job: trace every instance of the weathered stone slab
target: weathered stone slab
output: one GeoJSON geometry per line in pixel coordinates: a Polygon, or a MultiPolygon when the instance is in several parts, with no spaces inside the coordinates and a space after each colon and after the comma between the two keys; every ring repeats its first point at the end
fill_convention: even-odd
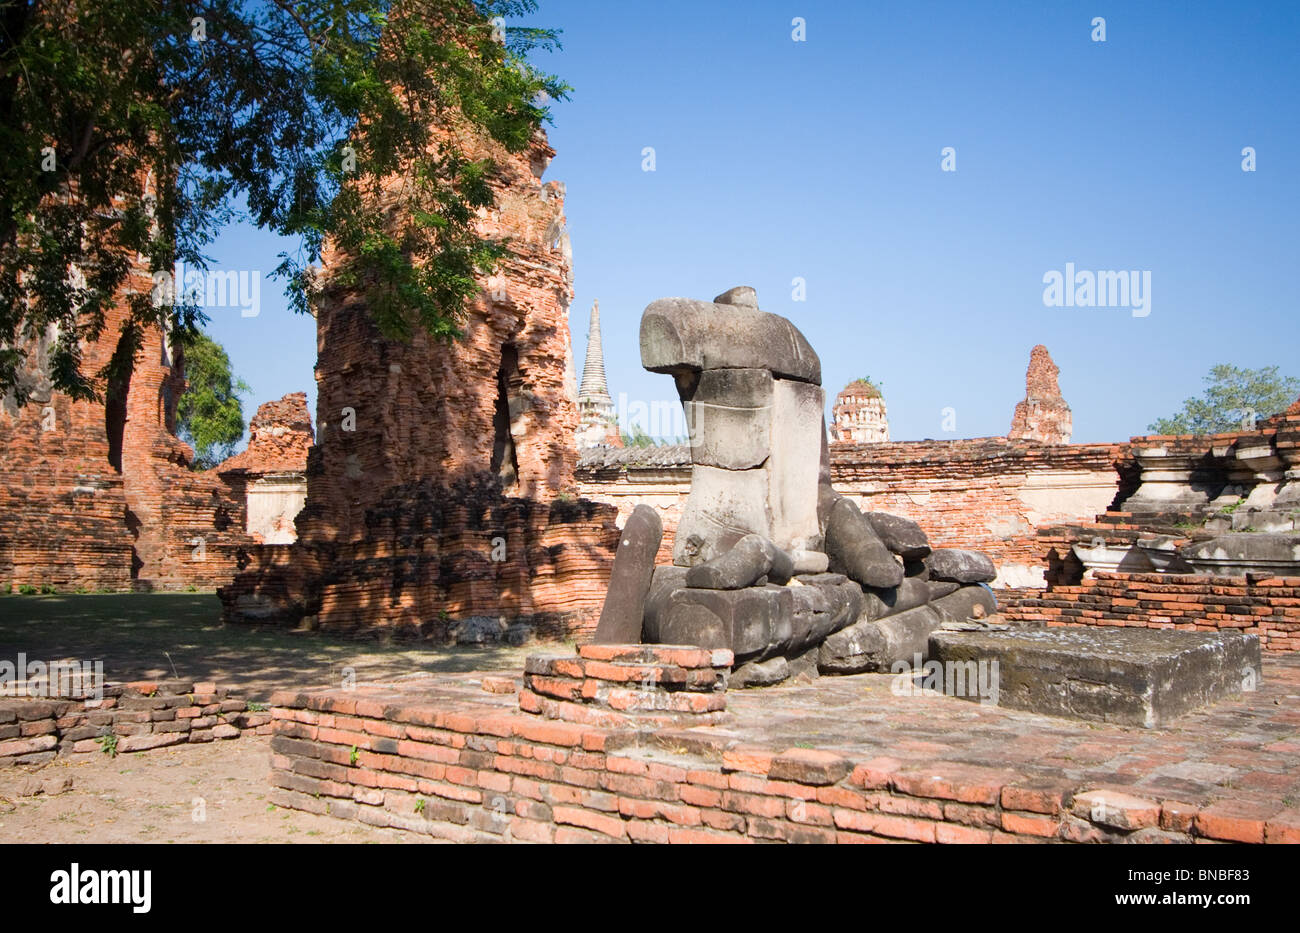
{"type": "Polygon", "coordinates": [[[1056,716],[1152,728],[1161,727],[1186,712],[1256,688],[1260,677],[1260,650],[1258,636],[1128,628],[1055,628],[1006,632],[936,632],[930,636],[929,655],[940,664],[984,665],[987,671],[997,662],[997,705],[1056,716]]]}
{"type": "Polygon", "coordinates": [[[832,505],[826,531],[826,550],[832,572],[842,573],[864,586],[886,589],[898,586],[903,580],[903,567],[881,541],[853,501],[847,498],[840,498],[832,505]]]}
{"type": "Polygon", "coordinates": [[[727,552],[704,563],[688,568],[685,579],[687,587],[711,589],[732,590],[750,586],[769,573],[775,560],[776,550],[768,540],[759,535],[751,534],[742,538],[727,552]]]}
{"type": "MultiPolygon", "coordinates": [[[[650,588],[645,601],[642,632],[647,633],[657,630],[657,619],[672,592],[685,586],[685,576],[688,568],[673,565],[660,565],[655,567],[650,588]]],[[[653,640],[647,634],[644,640],[653,640]]]]}
{"type": "MultiPolygon", "coordinates": [[[[886,589],[868,589],[864,594],[864,612],[868,619],[878,619],[913,608],[928,602],[935,597],[931,589],[934,584],[916,577],[905,577],[898,586],[886,589]]],[[[949,584],[954,590],[959,584],[949,584]]]]}
{"type": "Polygon", "coordinates": [[[942,626],[943,620],[931,605],[923,605],[884,619],[859,621],[829,636],[821,645],[819,657],[819,669],[822,673],[847,674],[875,671],[888,671],[895,661],[904,658],[910,660],[918,645],[924,650],[930,633],[942,626]]]}
{"type": "Polygon", "coordinates": [[[1300,535],[1276,533],[1260,533],[1243,532],[1229,534],[1184,546],[1179,554],[1200,572],[1217,575],[1238,576],[1250,572],[1275,574],[1283,576],[1300,574],[1300,535]]]}
{"type": "Polygon", "coordinates": [[[932,551],[927,537],[920,525],[909,519],[882,512],[871,511],[864,514],[885,546],[893,553],[905,559],[922,559],[932,551]]]}
{"type": "Polygon", "coordinates": [[[819,451],[824,433],[823,425],[824,393],[820,386],[787,379],[775,379],[773,387],[773,402],[771,426],[771,455],[766,464],[769,480],[768,500],[772,521],[770,538],[779,547],[789,550],[822,550],[823,538],[818,518],[818,483],[820,463],[813,452],[819,451]]]}
{"type": "Polygon", "coordinates": [[[733,651],[738,661],[774,656],[791,640],[793,609],[791,588],[768,585],[737,590],[677,589],[671,593],[644,633],[645,640],[657,643],[691,645],[712,649],[725,648],[733,651]]]}
{"type": "Polygon", "coordinates": [[[732,548],[745,535],[753,533],[771,539],[771,515],[767,504],[768,476],[765,469],[729,470],[697,464],[693,467],[691,486],[675,536],[673,563],[686,568],[714,559],[732,548]]]}
{"type": "Polygon", "coordinates": [[[643,366],[650,371],[675,374],[681,371],[742,368],[765,368],[782,377],[817,384],[821,382],[820,360],[805,337],[785,318],[759,310],[751,305],[728,302],[716,303],[684,298],[664,298],[652,302],[643,313],[640,330],[640,347],[643,366]]]}
{"type": "MultiPolygon", "coordinates": [[[[819,670],[823,673],[845,674],[872,671],[888,671],[898,662],[912,663],[918,656],[924,659],[928,656],[930,635],[947,622],[969,620],[978,604],[987,614],[995,610],[996,602],[991,592],[983,586],[970,585],[927,603],[881,618],[859,617],[858,621],[830,635],[822,644],[819,656],[819,670]]],[[[864,607],[864,612],[870,611],[870,605],[864,607]]]]}
{"type": "Polygon", "coordinates": [[[616,551],[607,592],[594,637],[596,644],[626,644],[640,641],[646,599],[654,572],[655,557],[662,541],[662,521],[654,507],[642,504],[637,506],[627,520],[616,551]]]}
{"type": "Polygon", "coordinates": [[[932,600],[930,604],[937,610],[945,622],[963,622],[972,618],[987,617],[997,611],[997,601],[992,591],[987,586],[976,584],[960,585],[952,592],[932,600]]]}
{"type": "Polygon", "coordinates": [[[952,581],[960,583],[991,583],[996,577],[996,570],[990,558],[978,551],[958,549],[938,549],[931,552],[925,559],[930,579],[952,581]]]}
{"type": "Polygon", "coordinates": [[[741,688],[748,687],[769,686],[786,680],[790,675],[789,663],[785,657],[779,656],[765,660],[745,662],[736,667],[729,680],[729,686],[741,688]]]}
{"type": "Polygon", "coordinates": [[[689,399],[682,399],[691,440],[692,463],[732,470],[752,469],[761,466],[771,454],[771,438],[773,395],[773,376],[767,369],[719,369],[702,372],[689,399]]]}

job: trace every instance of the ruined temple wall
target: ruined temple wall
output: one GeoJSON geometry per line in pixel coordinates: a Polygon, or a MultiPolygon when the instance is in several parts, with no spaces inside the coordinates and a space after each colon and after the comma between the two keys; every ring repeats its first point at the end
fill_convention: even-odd
{"type": "MultiPolygon", "coordinates": [[[[107,386],[99,401],[74,401],[50,387],[46,351],[55,334],[27,343],[28,365],[23,378],[32,391],[31,402],[22,408],[7,402],[0,411],[0,467],[7,478],[0,491],[0,584],[79,589],[211,588],[228,581],[237,570],[237,553],[251,540],[242,535],[242,499],[217,477],[188,470],[193,451],[174,436],[176,403],[185,386],[182,360],[176,359],[159,328],[146,328],[133,372],[125,386],[107,386]]],[[[101,337],[83,346],[83,371],[96,374],[111,358],[129,314],[128,296],[152,290],[152,276],[137,266],[124,284],[121,299],[107,310],[101,337]]]]}
{"type": "Polygon", "coordinates": [[[1300,578],[1251,575],[1236,577],[1211,577],[1202,575],[1097,573],[1096,577],[1071,586],[1055,586],[1046,591],[1019,591],[1000,594],[1000,609],[1008,618],[1034,625],[1135,627],[1192,631],[1234,631],[1258,636],[1263,650],[1277,652],[1300,651],[1300,578]]]}
{"type": "Polygon", "coordinates": [[[1089,520],[1108,509],[1119,486],[1115,463],[1121,449],[1111,445],[1047,445],[1009,441],[1001,437],[957,441],[929,441],[832,449],[832,477],[837,491],[856,498],[864,509],[894,513],[917,521],[936,545],[976,549],[987,553],[998,567],[997,586],[1043,586],[1043,556],[1034,531],[1037,525],[1070,520],[1089,520]]]}
{"type": "MultiPolygon", "coordinates": [[[[296,522],[298,541],[294,546],[254,548],[249,569],[221,591],[227,619],[295,621],[325,630],[380,630],[459,640],[504,636],[511,620],[547,635],[578,634],[594,628],[618,535],[612,508],[575,497],[577,405],[564,380],[571,367],[568,311],[572,293],[571,261],[564,224],[562,184],[540,182],[553,151],[539,132],[530,151],[514,155],[488,147],[501,170],[493,181],[496,207],[479,215],[479,230],[488,237],[509,238],[510,254],[467,312],[459,340],[438,343],[417,331],[408,344],[382,338],[372,323],[361,292],[330,282],[330,268],[339,258],[327,253],[318,308],[318,434],[307,460],[307,501],[296,522]]],[[[461,139],[463,150],[483,153],[481,142],[461,139]]]]}
{"type": "MultiPolygon", "coordinates": [[[[1048,445],[1008,441],[1005,437],[968,440],[845,444],[830,446],[832,482],[838,492],[855,499],[866,510],[882,511],[911,518],[922,526],[936,546],[971,548],[986,552],[999,567],[999,586],[1043,586],[1044,548],[1035,535],[1035,526],[1050,522],[1091,521],[1111,504],[1120,485],[1116,465],[1124,449],[1113,445],[1048,445]]],[[[582,495],[618,507],[620,524],[641,502],[657,507],[665,525],[665,541],[659,556],[671,555],[671,540],[690,486],[689,454],[680,449],[674,463],[653,462],[656,453],[595,451],[584,459],[577,474],[582,495]]]]}
{"type": "Polygon", "coordinates": [[[540,136],[532,151],[515,156],[494,152],[503,170],[494,185],[498,209],[480,215],[479,231],[492,238],[509,237],[514,254],[490,280],[462,323],[463,338],[443,343],[417,331],[408,344],[380,338],[358,293],[328,284],[329,254],[326,258],[326,286],[318,305],[317,422],[320,428],[308,471],[308,505],[298,531],[312,541],[354,541],[365,535],[365,511],[395,486],[429,476],[444,482],[492,470],[499,381],[505,361],[517,481],[506,485],[509,493],[543,502],[570,488],[577,454],[572,441],[578,413],[563,389],[569,350],[568,306],[571,300],[571,271],[563,242],[563,187],[557,183],[541,184],[540,175],[553,153],[540,136]]]}

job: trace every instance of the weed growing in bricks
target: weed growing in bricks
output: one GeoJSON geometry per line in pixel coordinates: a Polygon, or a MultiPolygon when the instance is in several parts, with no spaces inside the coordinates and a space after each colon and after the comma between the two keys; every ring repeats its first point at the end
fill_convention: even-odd
{"type": "Polygon", "coordinates": [[[99,736],[96,740],[100,746],[103,753],[107,754],[111,758],[115,758],[118,753],[118,736],[111,733],[99,736]]]}

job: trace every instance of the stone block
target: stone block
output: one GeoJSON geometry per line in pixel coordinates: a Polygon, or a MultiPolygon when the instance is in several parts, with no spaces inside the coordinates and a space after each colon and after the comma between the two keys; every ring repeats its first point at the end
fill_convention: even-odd
{"type": "Polygon", "coordinates": [[[823,415],[825,396],[820,386],[779,378],[774,381],[771,429],[771,454],[766,464],[769,481],[767,499],[771,516],[771,539],[778,547],[788,550],[821,550],[823,541],[818,516],[818,496],[820,463],[815,454],[824,438],[823,415]]]}
{"type": "MultiPolygon", "coordinates": [[[[725,553],[702,564],[695,565],[687,571],[685,579],[687,587],[712,589],[738,589],[750,586],[769,573],[772,568],[777,549],[766,539],[759,535],[752,534],[744,537],[725,553]]],[[[655,557],[652,551],[650,558],[655,557]]]]}
{"type": "Polygon", "coordinates": [[[625,524],[615,556],[605,599],[594,637],[596,643],[615,644],[633,643],[640,640],[646,597],[649,591],[654,571],[654,561],[662,540],[662,521],[654,507],[642,504],[635,508],[625,524]]]}
{"type": "Polygon", "coordinates": [[[679,566],[688,567],[714,559],[729,550],[745,535],[755,533],[771,539],[771,516],[768,506],[768,475],[764,468],[734,471],[696,464],[692,472],[691,487],[675,535],[673,563],[679,566]]]}
{"type": "Polygon", "coordinates": [[[1253,688],[1260,676],[1260,650],[1258,636],[1127,628],[1055,628],[1006,632],[935,632],[930,639],[930,657],[942,664],[984,665],[987,670],[997,662],[997,705],[1050,715],[1152,728],[1160,727],[1187,712],[1253,688]]]}
{"type": "Polygon", "coordinates": [[[932,551],[927,537],[920,525],[909,519],[882,512],[865,512],[865,516],[880,539],[891,552],[907,560],[922,559],[932,551]]]}
{"type": "Polygon", "coordinates": [[[761,661],[751,661],[740,664],[733,672],[729,680],[729,687],[736,688],[770,686],[784,681],[791,675],[787,659],[781,655],[761,661]]]}
{"type": "Polygon", "coordinates": [[[702,372],[689,400],[683,401],[690,433],[693,463],[733,470],[753,469],[762,465],[771,453],[771,438],[774,377],[766,369],[719,369],[702,372]]]}
{"type": "Polygon", "coordinates": [[[792,635],[793,603],[791,588],[768,585],[735,590],[676,589],[668,597],[665,606],[655,617],[653,630],[646,628],[645,639],[649,642],[732,650],[737,661],[773,656],[789,643],[792,635]]]}
{"type": "Polygon", "coordinates": [[[853,501],[842,496],[832,506],[827,524],[825,546],[832,571],[843,573],[864,586],[876,588],[891,588],[899,585],[904,578],[902,564],[885,546],[853,501]]]}
{"type": "Polygon", "coordinates": [[[882,619],[859,621],[833,634],[822,643],[819,658],[819,669],[822,673],[845,674],[872,671],[888,671],[896,661],[912,662],[918,653],[924,658],[930,633],[938,629],[945,619],[928,603],[882,619]]]}
{"type": "Polygon", "coordinates": [[[938,549],[931,552],[925,559],[930,579],[951,581],[961,583],[991,583],[996,577],[996,570],[991,560],[985,555],[977,551],[958,549],[938,549]]]}
{"type": "Polygon", "coordinates": [[[646,307],[641,320],[640,345],[643,366],[653,372],[675,374],[685,371],[745,368],[768,369],[780,377],[821,385],[820,360],[806,339],[788,320],[750,305],[727,302],[718,303],[675,297],[656,300],[646,307]]]}

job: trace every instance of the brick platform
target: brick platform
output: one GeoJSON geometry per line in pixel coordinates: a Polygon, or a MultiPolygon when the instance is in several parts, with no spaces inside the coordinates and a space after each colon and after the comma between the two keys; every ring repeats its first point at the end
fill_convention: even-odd
{"type": "Polygon", "coordinates": [[[520,710],[514,692],[522,683],[491,675],[420,675],[397,682],[315,693],[282,692],[273,696],[273,803],[457,841],[588,842],[882,842],[1203,841],[1300,842],[1300,658],[1266,659],[1260,691],[1183,717],[1163,730],[1079,723],[931,695],[897,695],[890,674],[824,678],[811,686],[728,692],[725,722],[713,725],[622,728],[550,720],[520,710]]]}
{"type": "Polygon", "coordinates": [[[687,646],[649,645],[591,645],[581,646],[578,655],[533,655],[526,660],[523,690],[519,694],[519,709],[552,719],[611,727],[666,726],[681,723],[700,725],[721,721],[726,707],[726,688],[734,658],[731,650],[710,650],[687,646]]]}
{"type": "Polygon", "coordinates": [[[1010,618],[1034,624],[1118,626],[1195,631],[1234,630],[1259,636],[1262,649],[1267,652],[1300,651],[1300,577],[1209,577],[1202,575],[1096,573],[1096,578],[1074,586],[1055,586],[1046,591],[1003,591],[998,594],[1001,611],[1010,618]]]}
{"type": "Polygon", "coordinates": [[[57,756],[106,752],[102,737],[116,736],[116,753],[138,752],[183,743],[237,738],[246,732],[268,733],[271,728],[269,711],[249,711],[247,701],[230,696],[228,688],[211,683],[164,681],[105,685],[102,699],[41,699],[18,696],[0,696],[0,767],[44,764],[57,756]]]}

